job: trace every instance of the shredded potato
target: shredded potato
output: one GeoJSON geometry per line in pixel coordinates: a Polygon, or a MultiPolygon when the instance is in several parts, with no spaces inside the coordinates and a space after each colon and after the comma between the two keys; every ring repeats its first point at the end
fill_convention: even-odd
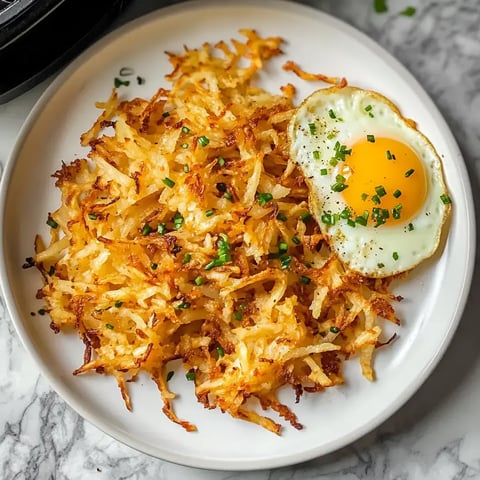
{"type": "MultiPolygon", "coordinates": [[[[354,354],[359,360],[364,377],[374,380],[372,360],[381,333],[380,318],[399,324],[391,304],[397,299],[389,291],[390,279],[368,279],[348,271],[330,251],[308,209],[308,191],[301,174],[289,160],[286,127],[293,112],[294,86],[288,83],[276,96],[254,85],[253,79],[269,58],[281,54],[281,38],[262,38],[253,31],[244,30],[245,42],[209,44],[177,54],[167,53],[174,70],[166,77],[172,88],[160,88],[153,98],[121,101],[115,89],[107,102],[96,104],[103,111],[93,126],[81,138],[82,145],[91,147],[88,157],[65,164],[53,175],[62,194],[61,206],[48,216],[52,234],[47,246],[37,235],[35,264],[45,279],[39,295],[45,303],[55,331],[75,329],[86,346],[82,365],[73,374],[93,372],[115,376],[128,409],[132,408],[126,384],[144,371],[157,383],[164,403],[163,411],[172,420],[191,432],[197,428],[187,420],[179,419],[174,410],[175,393],[169,389],[170,361],[181,359],[188,379],[193,381],[196,397],[208,409],[218,408],[236,418],[251,421],[279,434],[282,426],[260,410],[274,411],[298,430],[303,427],[292,410],[278,401],[278,389],[289,384],[295,391],[297,403],[304,392],[317,392],[343,383],[342,362],[354,354]]],[[[302,72],[292,61],[285,66],[301,77],[302,72]]],[[[312,76],[316,79],[339,81],[336,77],[312,76]]]]}

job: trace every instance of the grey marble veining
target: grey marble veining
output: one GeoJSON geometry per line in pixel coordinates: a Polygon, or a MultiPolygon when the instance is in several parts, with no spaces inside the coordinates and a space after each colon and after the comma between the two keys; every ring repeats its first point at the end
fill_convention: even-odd
{"type": "MultiPolygon", "coordinates": [[[[420,479],[480,479],[480,324],[478,320],[480,300],[475,293],[480,286],[480,281],[476,272],[469,302],[455,338],[436,370],[410,401],[379,428],[348,447],[329,455],[301,465],[269,471],[242,473],[199,470],[178,466],[149,457],[117,442],[83,420],[53,392],[24,351],[0,303],[0,478],[5,480],[22,479],[141,479],[286,480],[327,479],[340,480],[373,479],[409,480],[420,479]]],[[[390,0],[388,13],[377,15],[368,0],[311,0],[305,2],[344,20],[365,32],[391,52],[412,71],[439,107],[457,138],[467,163],[477,204],[479,199],[480,157],[480,2],[476,0],[390,0]],[[415,17],[404,17],[397,14],[410,4],[418,9],[415,17]]],[[[0,160],[4,163],[21,123],[47,82],[20,98],[0,107],[0,160]]],[[[142,0],[132,4],[123,19],[130,18],[152,9],[157,2],[142,0]]]]}

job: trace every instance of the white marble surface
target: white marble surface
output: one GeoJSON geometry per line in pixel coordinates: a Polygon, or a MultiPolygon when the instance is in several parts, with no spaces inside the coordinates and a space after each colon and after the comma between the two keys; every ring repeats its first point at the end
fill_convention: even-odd
{"type": "MultiPolygon", "coordinates": [[[[379,428],[352,445],[330,455],[304,464],[276,470],[246,473],[218,472],[186,468],[149,457],[111,439],[77,415],[51,389],[21,346],[0,304],[0,479],[16,479],[217,479],[285,480],[296,479],[454,479],[458,480],[480,478],[480,322],[479,273],[477,268],[469,301],[456,336],[436,370],[409,402],[379,428]]],[[[468,167],[477,204],[479,199],[480,149],[480,0],[390,0],[388,13],[380,15],[374,12],[371,0],[310,0],[305,2],[343,19],[371,36],[391,52],[413,72],[440,108],[460,144],[468,167]],[[411,19],[397,14],[408,5],[416,6],[417,12],[411,19]]],[[[0,107],[0,161],[4,164],[23,120],[48,82],[44,83],[28,93],[0,107]]],[[[136,0],[123,15],[122,21],[152,9],[162,1],[136,0]]]]}

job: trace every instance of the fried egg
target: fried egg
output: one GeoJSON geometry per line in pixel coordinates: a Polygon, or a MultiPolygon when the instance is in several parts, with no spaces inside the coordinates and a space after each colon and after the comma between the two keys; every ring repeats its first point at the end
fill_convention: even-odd
{"type": "Polygon", "coordinates": [[[385,97],[375,92],[347,86],[328,88],[314,92],[297,109],[289,125],[290,152],[292,160],[303,170],[309,189],[310,207],[331,247],[343,262],[352,270],[369,277],[385,277],[409,270],[434,253],[439,244],[442,228],[452,204],[444,181],[441,160],[429,140],[417,130],[414,122],[403,117],[397,107],[385,97]]]}

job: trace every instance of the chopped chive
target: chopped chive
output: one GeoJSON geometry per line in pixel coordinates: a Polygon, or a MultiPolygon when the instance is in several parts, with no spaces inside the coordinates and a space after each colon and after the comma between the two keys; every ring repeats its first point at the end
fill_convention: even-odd
{"type": "Polygon", "coordinates": [[[287,217],[284,213],[280,212],[279,212],[276,217],[277,220],[285,222],[287,221],[287,217]]]}
{"type": "Polygon", "coordinates": [[[330,118],[333,119],[337,118],[336,117],[336,116],[335,112],[331,109],[329,109],[328,113],[330,118]]]}
{"type": "Polygon", "coordinates": [[[182,143],[181,146],[181,148],[185,149],[189,148],[189,144],[187,143],[182,143]]]}
{"type": "Polygon", "coordinates": [[[321,222],[327,225],[332,225],[334,224],[334,220],[331,214],[324,212],[321,216],[321,222]]]}
{"type": "Polygon", "coordinates": [[[361,198],[364,202],[368,197],[368,194],[364,193],[362,193],[361,198]]]}
{"type": "Polygon", "coordinates": [[[328,170],[326,168],[322,168],[320,171],[320,173],[323,177],[324,176],[328,174],[328,170]]]}
{"type": "Polygon", "coordinates": [[[134,74],[134,70],[130,67],[122,67],[119,72],[119,75],[122,76],[129,76],[134,74]]]}
{"type": "Polygon", "coordinates": [[[347,225],[349,225],[351,227],[355,227],[356,225],[355,221],[354,221],[351,219],[347,219],[347,225]]]}
{"type": "Polygon", "coordinates": [[[314,135],[316,132],[316,127],[315,123],[309,123],[309,130],[312,135],[314,135]]]}
{"type": "Polygon", "coordinates": [[[407,177],[407,178],[411,176],[414,172],[414,169],[409,169],[409,170],[405,172],[405,177],[407,177]]]}
{"type": "Polygon", "coordinates": [[[312,215],[308,212],[301,214],[299,218],[305,223],[309,221],[312,217],[312,215]]]}
{"type": "Polygon", "coordinates": [[[285,257],[281,257],[281,268],[284,269],[289,269],[291,264],[292,258],[291,256],[283,256],[285,257]]]}
{"type": "Polygon", "coordinates": [[[367,105],[364,110],[367,112],[370,112],[372,109],[373,108],[372,105],[367,105]]]}
{"type": "Polygon", "coordinates": [[[241,312],[237,311],[236,310],[233,314],[235,320],[240,321],[242,320],[243,316],[243,314],[241,312]]]}
{"type": "Polygon", "coordinates": [[[393,194],[393,195],[395,198],[399,198],[402,194],[400,190],[397,189],[393,194]]]}
{"type": "Polygon", "coordinates": [[[174,227],[177,230],[181,228],[184,222],[184,217],[179,213],[181,212],[176,212],[173,219],[174,227]]]}
{"type": "Polygon", "coordinates": [[[389,150],[386,151],[386,156],[388,160],[392,160],[393,158],[393,156],[389,150]]]}
{"type": "Polygon", "coordinates": [[[220,157],[217,157],[217,163],[220,167],[224,167],[225,165],[225,160],[222,156],[218,156],[220,157]]]}
{"type": "Polygon", "coordinates": [[[344,183],[346,180],[346,178],[341,175],[336,175],[336,182],[340,183],[344,183]]]}
{"type": "Polygon", "coordinates": [[[208,217],[212,216],[214,214],[214,210],[212,209],[208,209],[210,210],[205,211],[205,216],[208,217]]]}
{"type": "Polygon", "coordinates": [[[374,8],[377,14],[378,13],[383,13],[387,11],[388,9],[387,5],[386,0],[374,0],[374,8]]]}
{"type": "Polygon", "coordinates": [[[114,326],[112,324],[108,323],[106,323],[105,326],[107,329],[113,330],[114,328],[114,326]]]}
{"type": "Polygon", "coordinates": [[[196,375],[194,371],[190,371],[186,373],[186,379],[189,381],[194,381],[196,377],[196,375]]]}
{"type": "Polygon", "coordinates": [[[162,235],[166,233],[166,224],[164,223],[160,223],[157,227],[157,232],[162,235]]]}
{"type": "Polygon", "coordinates": [[[294,244],[299,245],[301,244],[301,240],[298,237],[294,236],[293,235],[292,239],[291,239],[294,244]]]}
{"type": "Polygon", "coordinates": [[[49,215],[46,222],[50,227],[55,229],[58,228],[58,223],[49,215]]]}
{"type": "Polygon", "coordinates": [[[412,231],[414,230],[414,226],[413,223],[409,223],[408,226],[408,231],[412,231]]]}
{"type": "Polygon", "coordinates": [[[373,135],[367,135],[367,137],[366,137],[368,142],[375,143],[375,136],[373,135]]]}
{"type": "Polygon", "coordinates": [[[185,173],[189,173],[190,169],[188,164],[184,164],[183,166],[183,170],[185,173]]]}
{"type": "Polygon", "coordinates": [[[203,135],[198,138],[198,142],[202,147],[206,147],[210,142],[209,138],[204,135],[203,135]]]}
{"type": "Polygon", "coordinates": [[[118,308],[122,307],[123,303],[122,301],[116,301],[114,305],[117,309],[118,308]]]}
{"type": "Polygon", "coordinates": [[[392,256],[394,260],[398,260],[399,259],[399,255],[398,252],[393,252],[392,256]]]}
{"type": "Polygon", "coordinates": [[[316,150],[312,152],[313,157],[315,160],[319,160],[320,158],[320,152],[317,150],[316,150]]]}
{"type": "Polygon", "coordinates": [[[151,265],[151,269],[154,270],[156,270],[158,268],[158,264],[156,263],[152,263],[151,265]]]}
{"type": "Polygon", "coordinates": [[[335,167],[336,166],[338,165],[338,161],[334,158],[331,158],[329,162],[330,165],[335,167]]]}
{"type": "Polygon", "coordinates": [[[335,192],[341,192],[347,188],[349,187],[345,183],[341,183],[337,182],[332,185],[331,186],[331,190],[335,192]]]}
{"type": "Polygon", "coordinates": [[[88,216],[89,219],[92,220],[96,220],[98,218],[97,215],[98,214],[93,213],[89,213],[88,216]]]}
{"type": "Polygon", "coordinates": [[[191,307],[191,303],[187,301],[184,301],[174,307],[176,309],[189,309],[191,307]]]}
{"type": "Polygon", "coordinates": [[[350,218],[351,214],[351,213],[348,207],[347,207],[339,214],[340,218],[345,219],[346,219],[350,218]]]}
{"type": "Polygon", "coordinates": [[[182,264],[186,264],[190,262],[192,257],[190,253],[185,253],[182,260],[182,264]]]}
{"type": "Polygon", "coordinates": [[[384,268],[385,265],[382,263],[378,263],[377,266],[379,268],[384,268]]]}
{"type": "Polygon", "coordinates": [[[309,277],[305,276],[301,276],[299,280],[301,284],[305,285],[309,285],[311,283],[311,279],[309,277]]]}
{"type": "Polygon", "coordinates": [[[384,187],[381,185],[375,187],[376,194],[380,197],[382,197],[386,195],[386,191],[384,187]]]}
{"type": "Polygon", "coordinates": [[[174,371],[169,371],[166,376],[166,380],[167,382],[171,380],[174,375],[174,371]]]}
{"type": "Polygon", "coordinates": [[[223,193],[227,191],[227,187],[226,183],[222,182],[218,182],[216,185],[216,188],[219,192],[223,193]]]}
{"type": "Polygon", "coordinates": [[[279,252],[284,253],[288,251],[288,244],[285,242],[281,242],[278,244],[278,248],[279,252]]]}
{"type": "Polygon", "coordinates": [[[400,217],[402,206],[403,205],[399,204],[393,208],[392,211],[392,215],[394,219],[399,219],[400,217]]]}
{"type": "Polygon", "coordinates": [[[202,285],[204,281],[202,277],[201,276],[197,276],[194,281],[194,283],[198,286],[202,285]]]}
{"type": "Polygon", "coordinates": [[[227,193],[224,193],[223,197],[228,200],[232,200],[233,199],[233,195],[231,193],[225,192],[227,193]]]}
{"type": "Polygon", "coordinates": [[[340,330],[339,328],[335,326],[331,326],[330,328],[330,332],[334,333],[338,333],[340,330]]]}
{"type": "Polygon", "coordinates": [[[220,346],[219,345],[216,349],[217,353],[219,357],[223,357],[225,354],[224,349],[220,346]]]}
{"type": "Polygon", "coordinates": [[[139,76],[136,77],[137,83],[139,85],[141,85],[145,83],[145,79],[143,77],[139,76]]]}
{"type": "Polygon", "coordinates": [[[151,227],[147,222],[142,228],[141,232],[142,234],[142,235],[146,236],[148,235],[153,231],[151,227]]]}
{"type": "Polygon", "coordinates": [[[328,140],[331,140],[337,136],[337,133],[336,132],[332,132],[328,134],[327,137],[328,140]]]}
{"type": "Polygon", "coordinates": [[[121,86],[129,86],[130,82],[129,80],[123,80],[115,76],[114,83],[115,88],[119,88],[121,86]]]}
{"type": "Polygon", "coordinates": [[[381,202],[381,201],[378,195],[373,195],[371,198],[372,202],[376,204],[380,204],[381,202]]]}
{"type": "Polygon", "coordinates": [[[367,221],[368,219],[363,216],[357,216],[355,219],[355,223],[357,223],[363,226],[365,226],[367,225],[367,221]]]}
{"type": "Polygon", "coordinates": [[[170,112],[166,111],[164,113],[163,111],[162,117],[164,118],[168,118],[170,116],[170,112]]]}
{"type": "Polygon", "coordinates": [[[182,129],[182,133],[184,134],[188,134],[190,132],[190,128],[186,126],[183,126],[182,129]]]}
{"type": "Polygon", "coordinates": [[[175,183],[174,181],[167,177],[165,177],[162,181],[167,187],[172,188],[174,187],[175,183]]]}
{"type": "Polygon", "coordinates": [[[450,204],[452,203],[451,198],[446,194],[442,194],[440,197],[440,198],[444,205],[450,204]]]}
{"type": "Polygon", "coordinates": [[[404,9],[404,10],[400,12],[400,15],[406,16],[410,17],[415,15],[416,11],[416,8],[411,6],[408,7],[404,9]]]}
{"type": "Polygon", "coordinates": [[[258,203],[260,206],[264,206],[273,199],[273,195],[270,193],[257,193],[257,199],[258,203]]]}

